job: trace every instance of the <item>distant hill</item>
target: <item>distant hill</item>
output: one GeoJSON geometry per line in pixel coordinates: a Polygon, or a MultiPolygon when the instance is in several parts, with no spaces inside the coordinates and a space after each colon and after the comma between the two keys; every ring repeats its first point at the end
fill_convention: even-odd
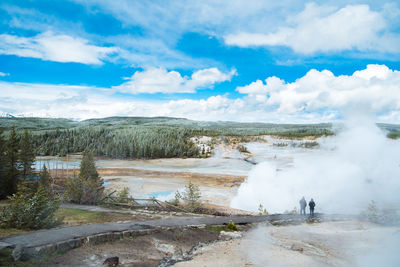
{"type": "MultiPolygon", "coordinates": [[[[6,133],[14,126],[19,133],[26,129],[32,132],[37,155],[65,155],[69,153],[78,153],[90,148],[96,155],[114,158],[160,158],[183,157],[194,157],[199,156],[199,148],[191,141],[191,137],[204,135],[214,137],[232,136],[241,142],[246,142],[247,136],[268,135],[274,135],[289,138],[319,137],[334,134],[332,124],[327,123],[315,124],[284,124],[262,123],[246,123],[223,121],[216,122],[202,121],[195,121],[183,118],[159,117],[113,117],[80,121],[75,121],[67,119],[41,118],[12,118],[2,117],[0,121],[0,128],[6,133]]],[[[400,134],[400,125],[378,124],[383,130],[393,133],[390,138],[397,138],[400,134]]]]}
{"type": "Polygon", "coordinates": [[[316,131],[331,130],[332,125],[328,123],[316,124],[285,124],[263,123],[246,123],[223,121],[214,122],[206,121],[196,121],[183,118],[163,117],[112,117],[96,119],[90,119],[79,122],[67,119],[45,118],[6,118],[4,117],[0,119],[0,127],[4,130],[9,130],[13,125],[17,130],[26,129],[36,131],[45,130],[68,129],[87,127],[113,127],[148,126],[159,126],[180,127],[201,130],[207,130],[221,132],[221,134],[251,134],[274,133],[293,131],[302,131],[312,129],[316,131]]]}

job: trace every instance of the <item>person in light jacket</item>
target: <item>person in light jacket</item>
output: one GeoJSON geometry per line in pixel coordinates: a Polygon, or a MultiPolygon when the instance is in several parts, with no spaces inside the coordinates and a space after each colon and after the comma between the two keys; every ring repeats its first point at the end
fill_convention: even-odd
{"type": "Polygon", "coordinates": [[[303,198],[299,201],[300,207],[300,214],[304,214],[305,215],[306,213],[305,208],[306,210],[307,203],[304,197],[301,197],[303,198]]]}

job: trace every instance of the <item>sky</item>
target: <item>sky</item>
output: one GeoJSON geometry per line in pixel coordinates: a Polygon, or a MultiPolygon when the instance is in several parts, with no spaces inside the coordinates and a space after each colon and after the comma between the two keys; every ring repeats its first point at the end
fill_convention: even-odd
{"type": "Polygon", "coordinates": [[[165,116],[187,118],[196,120],[291,123],[310,123],[340,121],[349,113],[356,112],[370,113],[377,122],[400,123],[400,5],[395,1],[324,0],[315,2],[287,0],[199,0],[161,1],[121,0],[2,0],[0,4],[0,114],[10,114],[18,116],[59,117],[79,120],[115,116],[165,116]]]}

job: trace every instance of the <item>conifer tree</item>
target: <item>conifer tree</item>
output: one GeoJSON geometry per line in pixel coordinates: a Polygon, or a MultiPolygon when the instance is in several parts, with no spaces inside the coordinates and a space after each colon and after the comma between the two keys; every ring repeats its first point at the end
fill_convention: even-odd
{"type": "Polygon", "coordinates": [[[89,150],[85,150],[83,154],[83,157],[81,162],[80,169],[79,177],[84,180],[91,180],[95,181],[99,180],[99,175],[96,169],[93,153],[89,150]]]}
{"type": "Polygon", "coordinates": [[[35,156],[34,149],[32,143],[32,138],[30,134],[26,129],[21,139],[20,149],[21,148],[19,156],[20,162],[20,164],[21,174],[24,179],[29,178],[32,174],[33,169],[32,166],[33,165],[35,160],[35,156]]]}
{"type": "Polygon", "coordinates": [[[66,197],[71,201],[76,203],[85,204],[97,204],[100,200],[102,198],[104,189],[103,184],[103,179],[101,179],[96,169],[93,154],[91,151],[86,150],[83,154],[83,157],[81,163],[79,176],[72,179],[67,182],[66,187],[66,197]]]}
{"type": "Polygon", "coordinates": [[[197,209],[201,207],[201,201],[200,203],[201,193],[199,187],[191,182],[189,182],[189,184],[185,186],[185,190],[183,193],[182,199],[183,199],[186,205],[186,207],[189,211],[193,212],[197,209]]]}
{"type": "Polygon", "coordinates": [[[5,153],[4,176],[5,174],[4,185],[4,192],[6,196],[11,195],[15,193],[17,189],[18,177],[20,173],[18,164],[19,148],[19,143],[17,135],[14,127],[12,127],[9,136],[6,146],[5,153]]]}
{"type": "Polygon", "coordinates": [[[2,199],[6,197],[5,188],[6,177],[5,176],[5,141],[3,137],[3,133],[1,129],[0,130],[0,199],[2,199]]]}
{"type": "Polygon", "coordinates": [[[46,167],[44,163],[43,168],[40,174],[40,183],[43,187],[44,188],[48,190],[49,188],[49,177],[50,177],[46,167]]]}

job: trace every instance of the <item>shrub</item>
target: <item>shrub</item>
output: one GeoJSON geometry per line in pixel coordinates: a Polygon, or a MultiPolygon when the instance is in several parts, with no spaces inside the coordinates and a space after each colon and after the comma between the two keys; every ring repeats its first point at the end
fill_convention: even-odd
{"type": "Polygon", "coordinates": [[[74,203],[83,204],[93,205],[97,204],[102,199],[103,195],[103,190],[102,181],[90,180],[86,180],[81,177],[75,177],[67,180],[66,187],[65,198],[70,201],[74,203]]]}
{"type": "Polygon", "coordinates": [[[387,134],[387,137],[391,139],[396,139],[400,138],[400,133],[398,132],[391,132],[387,134]]]}
{"type": "Polygon", "coordinates": [[[128,187],[124,187],[121,191],[118,191],[116,197],[116,201],[120,203],[125,203],[129,202],[130,198],[130,191],[128,187]]]}
{"type": "Polygon", "coordinates": [[[9,206],[5,207],[0,213],[0,226],[3,228],[32,229],[50,228],[60,223],[59,221],[55,219],[55,213],[59,207],[59,202],[57,199],[53,199],[45,188],[40,184],[31,188],[25,181],[18,186],[18,192],[9,198],[13,203],[9,206]]]}
{"type": "Polygon", "coordinates": [[[267,215],[269,214],[266,209],[265,209],[261,203],[260,202],[258,209],[258,214],[261,215],[267,215]]]}
{"type": "Polygon", "coordinates": [[[239,152],[244,153],[250,153],[247,148],[246,146],[242,145],[238,145],[237,149],[238,149],[239,152]]]}
{"type": "Polygon", "coordinates": [[[227,224],[225,228],[227,229],[225,230],[232,231],[236,231],[238,230],[236,225],[233,221],[229,221],[229,223],[227,224]]]}
{"type": "Polygon", "coordinates": [[[378,209],[376,204],[375,201],[372,200],[368,206],[367,210],[364,213],[364,214],[367,218],[367,220],[372,222],[377,223],[379,222],[379,218],[378,209]]]}
{"type": "Polygon", "coordinates": [[[182,198],[182,196],[178,190],[175,192],[175,196],[173,200],[167,202],[170,204],[174,206],[177,206],[177,208],[180,204],[180,202],[182,198]]]}
{"type": "Polygon", "coordinates": [[[395,209],[386,209],[378,208],[378,206],[376,202],[372,200],[369,204],[366,210],[362,211],[361,214],[366,220],[374,223],[388,225],[399,225],[400,221],[400,215],[399,215],[397,210],[395,209]]]}

